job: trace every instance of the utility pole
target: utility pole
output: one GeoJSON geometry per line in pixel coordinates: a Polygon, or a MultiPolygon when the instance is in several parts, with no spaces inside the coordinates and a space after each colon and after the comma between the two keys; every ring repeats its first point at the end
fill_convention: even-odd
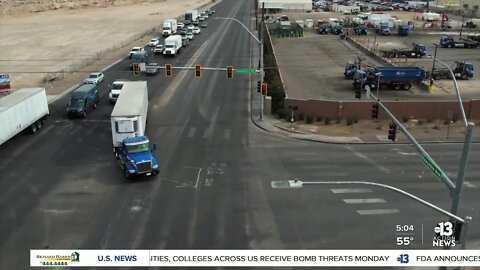
{"type": "MultiPolygon", "coordinates": [[[[264,55],[263,57],[264,51],[264,42],[263,38],[264,28],[264,20],[265,2],[263,2],[262,5],[261,15],[260,30],[260,80],[262,85],[264,82],[264,55]]],[[[264,100],[265,98],[262,94],[261,96],[260,109],[260,113],[259,120],[263,120],[264,106],[264,100]]]]}

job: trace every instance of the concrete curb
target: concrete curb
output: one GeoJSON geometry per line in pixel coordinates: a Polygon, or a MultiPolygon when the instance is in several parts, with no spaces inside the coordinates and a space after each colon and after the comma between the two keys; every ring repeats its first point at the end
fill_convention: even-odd
{"type": "Polygon", "coordinates": [[[292,130],[281,126],[277,124],[274,124],[272,125],[283,130],[290,132],[290,133],[301,134],[307,135],[307,133],[299,131],[292,130]]]}

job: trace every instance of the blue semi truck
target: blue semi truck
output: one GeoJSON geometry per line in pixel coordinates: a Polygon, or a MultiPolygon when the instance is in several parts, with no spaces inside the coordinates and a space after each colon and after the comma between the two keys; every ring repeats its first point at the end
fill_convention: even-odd
{"type": "Polygon", "coordinates": [[[419,67],[395,67],[377,67],[369,68],[365,70],[356,70],[354,77],[353,86],[357,89],[366,85],[368,85],[373,89],[375,89],[379,80],[380,84],[380,89],[407,90],[411,88],[414,83],[419,83],[425,79],[425,70],[419,67]]]}
{"type": "Polygon", "coordinates": [[[147,176],[159,174],[159,165],[152,152],[156,147],[155,143],[150,150],[150,142],[145,134],[148,106],[148,90],[146,81],[129,81],[124,82],[121,93],[111,114],[111,121],[113,148],[114,153],[118,160],[126,178],[130,178],[134,176],[147,175],[147,176]]]}

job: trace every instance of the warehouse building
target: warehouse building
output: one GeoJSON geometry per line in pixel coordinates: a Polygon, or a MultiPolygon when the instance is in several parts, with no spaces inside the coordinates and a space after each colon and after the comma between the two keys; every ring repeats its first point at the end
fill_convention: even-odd
{"type": "Polygon", "coordinates": [[[263,3],[265,3],[264,5],[265,9],[266,9],[273,12],[278,11],[302,11],[311,10],[312,8],[312,1],[310,0],[258,0],[260,9],[262,7],[263,3]]]}

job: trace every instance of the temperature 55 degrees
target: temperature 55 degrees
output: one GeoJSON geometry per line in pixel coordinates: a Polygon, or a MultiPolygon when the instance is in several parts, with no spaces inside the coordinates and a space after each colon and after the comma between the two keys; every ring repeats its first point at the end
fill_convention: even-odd
{"type": "Polygon", "coordinates": [[[397,246],[409,246],[413,244],[414,238],[415,237],[409,236],[397,236],[396,238],[396,242],[397,246]]]}

